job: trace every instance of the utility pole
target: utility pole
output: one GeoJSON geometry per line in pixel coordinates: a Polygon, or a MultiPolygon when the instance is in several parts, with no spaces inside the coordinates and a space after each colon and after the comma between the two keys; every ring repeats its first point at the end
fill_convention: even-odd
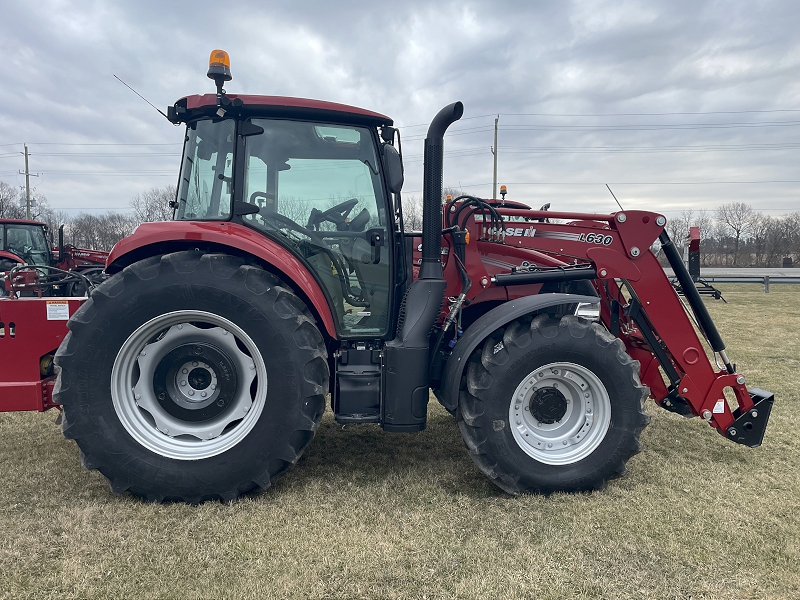
{"type": "Polygon", "coordinates": [[[25,174],[25,195],[26,217],[29,221],[31,218],[31,208],[30,185],[30,176],[40,176],[37,174],[31,174],[29,170],[29,156],[27,144],[24,144],[25,171],[19,171],[19,174],[25,174]]]}
{"type": "Polygon", "coordinates": [[[26,195],[26,219],[31,220],[30,188],[30,184],[29,161],[29,157],[27,145],[25,143],[24,147],[25,167],[26,195]]]}
{"type": "Polygon", "coordinates": [[[498,151],[497,147],[498,139],[498,129],[499,113],[494,122],[494,144],[492,148],[493,160],[493,184],[492,199],[496,199],[497,195],[497,157],[498,151]]]}

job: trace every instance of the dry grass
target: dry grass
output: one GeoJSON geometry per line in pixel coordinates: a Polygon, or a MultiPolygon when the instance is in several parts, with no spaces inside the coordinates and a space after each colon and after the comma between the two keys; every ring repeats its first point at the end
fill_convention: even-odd
{"type": "Polygon", "coordinates": [[[74,444],[63,439],[50,414],[0,414],[0,597],[132,598],[136,597],[409,598],[800,598],[800,462],[795,431],[800,403],[800,292],[793,286],[775,287],[769,296],[756,286],[731,286],[725,289],[729,304],[709,303],[731,351],[750,383],[776,392],[776,404],[763,448],[753,450],[729,443],[698,419],[686,420],[650,406],[653,420],[642,437],[646,449],[629,463],[629,475],[595,494],[509,497],[487,482],[467,456],[453,420],[433,402],[428,430],[418,435],[386,434],[372,426],[340,428],[327,414],[319,434],[297,466],[264,493],[229,504],[151,505],[111,494],[101,475],[81,469],[74,444]]]}

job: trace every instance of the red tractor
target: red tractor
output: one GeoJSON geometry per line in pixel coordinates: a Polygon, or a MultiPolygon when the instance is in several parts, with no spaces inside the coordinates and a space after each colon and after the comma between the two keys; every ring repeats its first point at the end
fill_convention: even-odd
{"type": "Polygon", "coordinates": [[[442,203],[443,137],[448,127],[463,115],[459,101],[442,109],[432,121],[425,141],[423,231],[404,231],[400,193],[404,176],[397,132],[390,117],[351,106],[296,98],[226,94],[222,87],[231,77],[226,53],[214,51],[209,71],[218,93],[184,97],[169,108],[168,119],[187,128],[173,221],[142,225],[113,249],[105,267],[109,277],[85,301],[21,298],[0,300],[3,356],[14,350],[15,372],[7,363],[0,366],[0,407],[8,409],[63,407],[63,434],[78,444],[84,466],[104,473],[115,493],[129,492],[149,501],[227,499],[270,485],[271,480],[296,462],[316,432],[329,395],[334,418],[341,423],[373,423],[392,433],[424,430],[430,389],[457,421],[471,458],[496,485],[510,493],[593,490],[624,473],[626,461],[640,449],[639,436],[648,421],[642,405],[649,395],[663,409],[702,418],[730,441],[755,447],[761,444],[774,397],[767,391],[747,388],[725,353],[725,347],[665,229],[665,217],[648,211],[586,214],[533,210],[524,205],[466,196],[442,203]],[[658,243],[685,287],[689,316],[650,247],[658,243]],[[575,316],[579,305],[599,306],[597,320],[575,316]],[[719,366],[710,363],[699,332],[719,366]]]}
{"type": "Polygon", "coordinates": [[[48,240],[48,229],[45,223],[35,221],[11,219],[0,219],[0,294],[9,291],[11,282],[8,276],[13,271],[12,277],[17,279],[17,290],[30,293],[34,290],[52,295],[84,295],[91,286],[101,281],[108,252],[80,248],[64,243],[63,236],[63,226],[59,228],[58,246],[54,248],[48,240]]]}

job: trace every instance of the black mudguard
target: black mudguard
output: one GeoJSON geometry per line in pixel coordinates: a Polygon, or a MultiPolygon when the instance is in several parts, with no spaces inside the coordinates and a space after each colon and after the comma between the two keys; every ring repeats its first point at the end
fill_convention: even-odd
{"type": "Polygon", "coordinates": [[[491,333],[520,317],[549,307],[567,304],[596,303],[598,299],[596,296],[588,296],[557,293],[528,296],[507,302],[491,310],[476,320],[464,333],[455,346],[445,366],[441,381],[441,388],[434,391],[440,403],[450,412],[454,412],[458,404],[460,384],[464,369],[471,354],[491,333]]]}

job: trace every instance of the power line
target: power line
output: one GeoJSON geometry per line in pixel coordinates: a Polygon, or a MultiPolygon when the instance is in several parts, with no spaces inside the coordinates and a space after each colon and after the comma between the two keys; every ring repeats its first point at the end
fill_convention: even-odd
{"type": "MultiPolygon", "coordinates": [[[[476,119],[490,117],[494,117],[496,113],[493,113],[488,115],[483,115],[468,117],[462,117],[459,122],[476,119]]],[[[396,127],[400,129],[406,129],[418,127],[426,127],[430,125],[430,123],[421,123],[423,124],[407,125],[397,125],[396,127]]]]}
{"type": "MultiPolygon", "coordinates": [[[[770,109],[768,110],[717,111],[675,112],[627,113],[499,113],[500,116],[526,116],[549,117],[574,117],[581,118],[586,117],[590,118],[605,117],[636,116],[679,116],[702,115],[729,114],[751,114],[788,113],[800,112],[800,109],[770,109]]],[[[497,113],[462,118],[458,121],[462,122],[471,119],[494,117],[497,113]]],[[[409,125],[398,125],[397,127],[401,129],[407,129],[415,127],[429,126],[429,123],[409,125]]]]}
{"type": "Polygon", "coordinates": [[[79,171],[57,170],[46,170],[41,173],[47,175],[71,175],[94,176],[114,176],[137,175],[163,175],[178,176],[175,171],[136,170],[118,171],[79,171]]]}
{"type": "Polygon", "coordinates": [[[167,156],[172,156],[181,157],[180,153],[169,152],[159,153],[160,152],[148,153],[115,153],[113,154],[97,153],[45,153],[35,152],[37,153],[31,153],[32,156],[57,156],[80,157],[100,158],[113,157],[144,157],[167,156]]]}
{"type": "MultiPolygon", "coordinates": [[[[531,186],[605,186],[606,184],[619,186],[622,185],[661,186],[680,185],[722,185],[751,184],[773,184],[800,183],[800,180],[760,180],[758,181],[706,181],[684,182],[507,182],[506,185],[531,186]]],[[[464,188],[487,186],[491,186],[491,182],[486,183],[462,184],[457,187],[464,188]]],[[[421,193],[422,190],[404,191],[404,193],[421,193]]]]}
{"type": "Polygon", "coordinates": [[[182,142],[170,143],[68,143],[46,142],[35,142],[27,144],[30,146],[35,145],[45,145],[68,146],[173,146],[182,145],[182,142]]]}
{"type": "MultiPolygon", "coordinates": [[[[800,121],[786,121],[784,122],[737,123],[703,124],[682,124],[660,125],[653,124],[612,126],[568,125],[558,126],[536,125],[524,125],[499,127],[504,131],[547,131],[576,132],[627,131],[678,131],[712,129],[756,129],[776,127],[791,127],[800,125],[800,121]]],[[[494,131],[492,126],[481,126],[472,128],[456,129],[447,132],[449,137],[494,131]]],[[[405,138],[405,141],[416,141],[424,138],[424,136],[410,136],[405,138]]]]}
{"type": "MultiPolygon", "coordinates": [[[[759,151],[776,151],[800,149],[800,144],[787,142],[780,144],[744,144],[710,145],[667,146],[658,147],[652,146],[552,146],[546,147],[536,146],[532,147],[516,146],[500,146],[499,150],[512,154],[592,154],[615,153],[688,153],[759,151]]],[[[445,156],[454,157],[487,154],[491,151],[483,146],[464,148],[445,151],[445,156]]],[[[414,162],[423,158],[423,154],[403,154],[404,161],[414,162]]]]}
{"type": "Polygon", "coordinates": [[[667,116],[690,115],[736,114],[750,114],[771,113],[800,112],[800,109],[768,109],[766,110],[719,111],[676,112],[636,113],[599,113],[593,114],[589,113],[577,114],[551,113],[500,113],[501,115],[516,116],[542,116],[565,117],[586,117],[627,116],[667,116]]]}

